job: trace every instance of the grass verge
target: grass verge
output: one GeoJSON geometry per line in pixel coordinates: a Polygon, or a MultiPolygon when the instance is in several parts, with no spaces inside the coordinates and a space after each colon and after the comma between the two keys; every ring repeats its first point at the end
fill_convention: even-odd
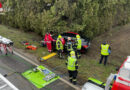
{"type": "MultiPolygon", "coordinates": [[[[14,45],[16,48],[23,49],[25,50],[25,52],[31,53],[36,56],[39,57],[46,56],[44,55],[50,54],[47,52],[47,48],[40,47],[40,43],[39,42],[41,39],[42,38],[37,35],[33,33],[27,33],[23,32],[20,30],[8,27],[9,26],[0,25],[0,35],[10,39],[15,43],[14,45]],[[36,51],[32,51],[28,50],[25,49],[25,45],[24,47],[20,42],[23,42],[21,41],[28,41],[32,44],[38,46],[38,49],[36,51]]],[[[89,53],[89,51],[85,54],[81,56],[83,57],[79,60],[78,61],[79,65],[79,69],[78,80],[80,85],[81,85],[87,81],[88,77],[92,77],[102,81],[105,82],[110,73],[116,73],[115,68],[117,67],[113,66],[115,65],[109,64],[105,67],[104,65],[100,65],[98,64],[99,60],[89,56],[85,56],[89,53]]],[[[65,64],[65,59],[63,60],[58,59],[57,56],[54,57],[44,62],[41,62],[47,65],[53,69],[56,70],[61,71],[63,73],[67,73],[66,67],[65,64]]]]}

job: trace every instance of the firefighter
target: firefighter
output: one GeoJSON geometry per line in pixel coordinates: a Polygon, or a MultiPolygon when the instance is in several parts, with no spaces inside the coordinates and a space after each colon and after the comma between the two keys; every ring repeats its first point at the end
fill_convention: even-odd
{"type": "Polygon", "coordinates": [[[82,45],[82,42],[80,38],[80,35],[76,35],[77,41],[76,40],[77,45],[76,56],[78,59],[81,58],[81,53],[80,53],[82,45]]]}
{"type": "Polygon", "coordinates": [[[104,65],[106,65],[109,54],[110,54],[111,48],[112,47],[108,46],[110,45],[105,42],[104,41],[101,45],[100,50],[101,48],[101,58],[99,62],[99,64],[101,64],[103,60],[103,58],[105,58],[104,63],[104,65]]]}
{"type": "Polygon", "coordinates": [[[56,42],[56,50],[57,48],[59,58],[62,58],[63,48],[63,44],[61,39],[62,37],[63,36],[59,35],[56,42]]]}
{"type": "Polygon", "coordinates": [[[77,39],[75,38],[73,38],[72,43],[73,50],[76,52],[77,50],[77,39]]]}
{"type": "Polygon", "coordinates": [[[73,51],[73,45],[71,39],[71,37],[68,37],[67,44],[66,42],[68,56],[69,56],[71,51],[73,51]]]}
{"type": "Polygon", "coordinates": [[[76,58],[75,53],[76,52],[72,51],[70,52],[70,56],[68,56],[68,60],[66,62],[67,67],[69,75],[69,78],[70,82],[74,84],[75,86],[77,81],[76,78],[78,73],[77,69],[78,69],[77,59],[76,58]]]}

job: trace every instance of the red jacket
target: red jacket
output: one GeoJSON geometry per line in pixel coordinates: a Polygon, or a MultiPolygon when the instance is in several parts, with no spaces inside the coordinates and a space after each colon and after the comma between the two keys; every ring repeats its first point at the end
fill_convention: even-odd
{"type": "Polygon", "coordinates": [[[45,43],[51,43],[51,41],[56,41],[52,38],[51,34],[46,34],[44,38],[45,43]]]}
{"type": "Polygon", "coordinates": [[[49,41],[54,41],[54,39],[53,39],[51,34],[48,35],[49,41]]]}

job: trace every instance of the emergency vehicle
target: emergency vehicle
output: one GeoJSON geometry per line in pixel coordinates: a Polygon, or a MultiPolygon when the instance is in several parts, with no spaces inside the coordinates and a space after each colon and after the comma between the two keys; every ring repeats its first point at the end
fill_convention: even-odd
{"type": "Polygon", "coordinates": [[[127,57],[127,58],[121,66],[117,74],[111,74],[108,78],[106,82],[106,84],[102,82],[92,78],[89,78],[87,84],[86,82],[82,88],[82,90],[130,90],[130,56],[127,57]],[[111,84],[114,79],[114,82],[111,86],[111,84]]]}
{"type": "Polygon", "coordinates": [[[12,42],[11,40],[4,37],[0,36],[0,49],[1,53],[2,53],[7,55],[8,52],[13,54],[13,46],[12,48],[13,44],[13,40],[12,42]]]}

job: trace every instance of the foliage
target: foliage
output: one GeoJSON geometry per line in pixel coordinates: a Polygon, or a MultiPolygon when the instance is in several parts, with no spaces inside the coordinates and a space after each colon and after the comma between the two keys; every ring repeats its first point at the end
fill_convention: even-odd
{"type": "Polygon", "coordinates": [[[6,24],[13,27],[19,28],[25,31],[32,31],[37,33],[41,35],[43,35],[48,31],[54,31],[60,33],[67,31],[81,32],[83,36],[86,36],[92,38],[108,30],[113,26],[118,25],[122,25],[128,23],[130,20],[130,0],[0,0],[3,4],[4,8],[10,8],[10,12],[6,12],[6,16],[0,16],[0,19],[3,24],[6,24]]]}

